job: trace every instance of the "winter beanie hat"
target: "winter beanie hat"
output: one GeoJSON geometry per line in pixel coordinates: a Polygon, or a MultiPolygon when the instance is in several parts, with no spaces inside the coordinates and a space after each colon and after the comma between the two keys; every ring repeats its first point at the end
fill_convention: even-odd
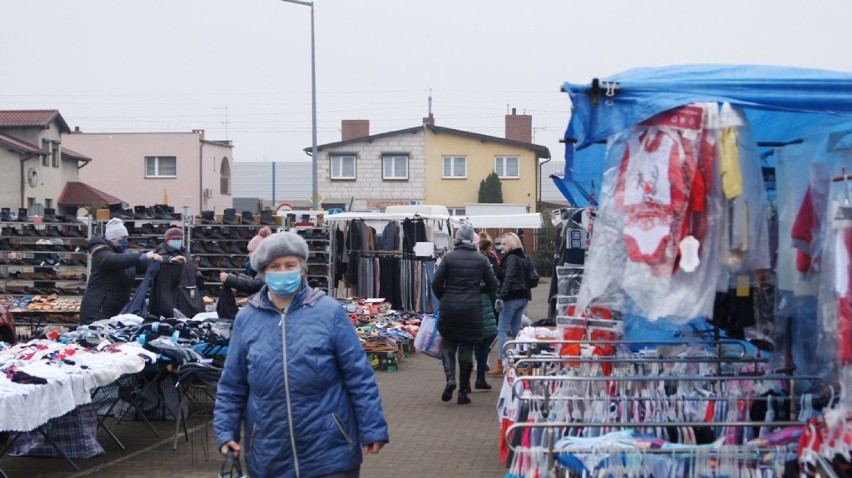
{"type": "Polygon", "coordinates": [[[472,243],[475,235],[476,234],[472,226],[468,224],[462,224],[456,232],[455,239],[464,243],[472,243]]]}
{"type": "Polygon", "coordinates": [[[113,218],[108,221],[105,230],[104,237],[108,240],[110,240],[122,237],[128,236],[128,231],[123,222],[120,218],[113,218]]]}
{"type": "Polygon", "coordinates": [[[170,227],[165,233],[164,238],[166,241],[179,239],[181,240],[185,237],[181,228],[175,227],[170,227]]]}
{"type": "Polygon", "coordinates": [[[258,232],[249,242],[247,246],[247,251],[250,253],[254,252],[258,247],[263,239],[273,233],[268,226],[263,226],[258,232]]]}
{"type": "Polygon", "coordinates": [[[257,248],[250,257],[251,267],[258,273],[258,277],[263,277],[263,273],[268,264],[273,260],[279,257],[288,256],[296,256],[306,262],[309,252],[308,245],[304,238],[297,234],[289,232],[282,232],[269,235],[267,238],[262,240],[257,248]]]}

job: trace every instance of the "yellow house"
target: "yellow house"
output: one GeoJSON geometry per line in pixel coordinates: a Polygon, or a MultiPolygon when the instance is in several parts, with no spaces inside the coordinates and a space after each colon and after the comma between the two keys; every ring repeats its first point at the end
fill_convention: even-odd
{"type": "Polygon", "coordinates": [[[382,211],[389,205],[426,204],[445,205],[454,215],[463,215],[466,203],[477,203],[480,184],[491,172],[496,172],[502,185],[503,204],[526,204],[529,212],[535,212],[540,188],[539,159],[550,159],[550,153],[547,147],[532,144],[532,118],[528,115],[517,115],[514,111],[506,117],[506,138],[435,126],[433,115],[424,118],[422,126],[370,135],[368,120],[344,120],[342,124],[342,141],[318,145],[318,187],[325,199],[325,208],[350,206],[352,210],[382,211]]]}
{"type": "MultiPolygon", "coordinates": [[[[525,141],[514,140],[440,127],[427,126],[425,133],[425,157],[426,163],[425,198],[426,204],[441,204],[457,214],[463,213],[465,203],[477,203],[480,184],[491,172],[496,172],[501,183],[504,204],[527,204],[530,212],[535,212],[539,188],[539,159],[551,158],[548,148],[525,141]]],[[[508,124],[510,120],[507,115],[507,136],[510,131],[508,124]]]]}

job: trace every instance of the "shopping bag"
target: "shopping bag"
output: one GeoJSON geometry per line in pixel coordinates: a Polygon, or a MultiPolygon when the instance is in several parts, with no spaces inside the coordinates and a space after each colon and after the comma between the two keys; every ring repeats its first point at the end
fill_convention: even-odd
{"type": "Polygon", "coordinates": [[[414,342],[415,349],[429,356],[440,359],[441,358],[442,338],[438,330],[438,310],[432,315],[424,316],[421,322],[420,328],[414,342]]]}
{"type": "Polygon", "coordinates": [[[235,457],[232,450],[228,450],[220,469],[220,473],[218,474],[218,478],[242,478],[245,476],[242,471],[239,458],[235,457]]]}

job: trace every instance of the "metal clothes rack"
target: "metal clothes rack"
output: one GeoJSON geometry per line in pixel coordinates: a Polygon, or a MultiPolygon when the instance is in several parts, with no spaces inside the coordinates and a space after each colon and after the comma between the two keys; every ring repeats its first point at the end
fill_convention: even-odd
{"type": "MultiPolygon", "coordinates": [[[[530,457],[538,457],[538,466],[547,468],[546,474],[541,474],[543,468],[536,469],[540,476],[568,476],[558,459],[564,455],[601,454],[624,460],[631,454],[637,455],[635,464],[643,462],[645,454],[666,455],[683,465],[683,476],[696,476],[698,457],[720,463],[726,460],[755,460],[755,466],[770,466],[757,458],[786,453],[783,447],[742,443],[720,445],[729,439],[727,429],[736,428],[739,440],[745,436],[747,428],[767,430],[804,425],[801,420],[769,420],[727,419],[707,421],[705,416],[683,419],[686,414],[673,418],[667,412],[687,402],[723,403],[743,401],[747,404],[765,401],[768,409],[773,400],[789,401],[790,417],[796,417],[793,380],[822,380],[817,376],[794,376],[757,370],[770,364],[766,356],[750,356],[739,341],[698,339],[662,342],[595,340],[557,340],[543,339],[535,342],[519,340],[506,342],[505,353],[510,365],[507,380],[517,410],[535,411],[536,418],[517,422],[505,429],[502,439],[508,449],[516,455],[527,454],[519,462],[531,465],[530,457]],[[682,439],[681,429],[692,429],[692,444],[671,447],[632,449],[624,447],[564,447],[559,444],[560,438],[572,439],[590,434],[594,436],[624,430],[649,431],[678,428],[678,440],[682,439]],[[559,344],[586,346],[610,345],[616,348],[616,354],[608,356],[557,356],[548,351],[559,344]],[[789,396],[765,396],[728,394],[731,390],[749,391],[753,384],[788,383],[789,396]],[[670,356],[624,352],[625,345],[663,346],[663,352],[678,352],[670,356]],[[696,445],[694,432],[698,429],[717,430],[713,436],[718,446],[696,445]],[[655,413],[638,414],[619,413],[643,403],[661,406],[655,413]],[[591,406],[604,411],[601,419],[590,419],[584,406],[591,406]],[[698,384],[703,394],[678,395],[682,387],[691,387],[690,392],[698,392],[698,384]],[[696,367],[702,367],[706,374],[694,374],[696,367]],[[745,366],[755,369],[744,372],[737,369],[745,366]],[[739,354],[723,354],[741,348],[739,354]],[[656,375],[648,375],[649,368],[657,371],[656,375]],[[663,375],[660,367],[671,367],[663,375]],[[604,365],[609,367],[609,373],[602,372],[604,365]],[[529,442],[530,433],[537,438],[529,442]]],[[[738,408],[723,413],[743,413],[738,408]]]]}

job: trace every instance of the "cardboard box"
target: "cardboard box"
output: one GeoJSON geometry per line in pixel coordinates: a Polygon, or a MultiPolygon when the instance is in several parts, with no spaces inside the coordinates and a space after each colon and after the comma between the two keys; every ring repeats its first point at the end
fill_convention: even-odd
{"type": "Polygon", "coordinates": [[[109,209],[98,209],[96,212],[96,220],[101,221],[107,221],[109,220],[111,215],[109,209]]]}

